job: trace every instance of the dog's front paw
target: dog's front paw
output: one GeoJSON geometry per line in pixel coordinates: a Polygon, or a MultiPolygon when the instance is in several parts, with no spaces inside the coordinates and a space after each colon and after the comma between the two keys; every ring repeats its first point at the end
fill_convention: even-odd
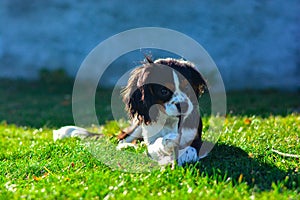
{"type": "Polygon", "coordinates": [[[169,134],[163,137],[162,144],[164,146],[164,150],[170,153],[172,153],[174,149],[178,144],[178,134],[172,133],[169,134]]]}
{"type": "Polygon", "coordinates": [[[177,161],[179,166],[181,166],[187,163],[193,163],[198,161],[199,160],[196,149],[190,146],[187,147],[181,150],[179,150],[179,156],[177,161]]]}

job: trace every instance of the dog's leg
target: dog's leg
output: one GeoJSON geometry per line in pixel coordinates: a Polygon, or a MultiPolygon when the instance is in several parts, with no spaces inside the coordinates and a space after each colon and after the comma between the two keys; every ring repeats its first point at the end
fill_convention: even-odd
{"type": "Polygon", "coordinates": [[[139,127],[139,123],[138,120],[134,119],[134,121],[133,119],[131,125],[127,127],[120,131],[119,135],[117,137],[119,141],[121,141],[125,139],[131,135],[132,134],[134,134],[140,137],[140,138],[137,137],[136,139],[138,139],[142,138],[142,135],[140,135],[142,134],[138,135],[135,133],[133,133],[137,131],[135,130],[139,127]]]}
{"type": "Polygon", "coordinates": [[[103,137],[103,134],[92,133],[83,128],[75,126],[64,126],[57,130],[53,130],[53,137],[54,141],[59,140],[64,138],[73,137],[77,137],[83,139],[83,138],[92,137],[96,139],[100,138],[98,137],[103,137]]]}
{"type": "Polygon", "coordinates": [[[133,141],[138,139],[142,137],[142,129],[139,125],[132,133],[125,138],[126,139],[120,140],[120,141],[117,147],[118,151],[119,150],[129,147],[129,146],[137,148],[136,147],[136,145],[131,143],[133,142],[133,141]]]}
{"type": "Polygon", "coordinates": [[[153,144],[148,145],[147,150],[148,148],[148,154],[152,159],[156,161],[161,165],[166,165],[172,163],[173,158],[172,155],[172,151],[170,151],[167,149],[165,149],[165,147],[163,144],[163,138],[159,137],[153,144]]]}
{"type": "Polygon", "coordinates": [[[194,163],[198,161],[199,159],[198,155],[197,154],[197,150],[194,148],[190,146],[187,147],[181,150],[179,150],[179,153],[177,162],[179,166],[182,166],[183,164],[190,163],[194,163]]]}
{"type": "Polygon", "coordinates": [[[158,138],[153,144],[149,144],[148,147],[148,153],[152,159],[153,159],[159,162],[160,165],[171,164],[174,160],[174,154],[173,156],[174,151],[174,147],[179,144],[177,142],[178,134],[172,133],[169,134],[163,137],[158,138]]]}
{"type": "Polygon", "coordinates": [[[123,140],[124,142],[129,143],[133,142],[135,140],[142,138],[142,129],[139,125],[134,131],[123,140]]]}

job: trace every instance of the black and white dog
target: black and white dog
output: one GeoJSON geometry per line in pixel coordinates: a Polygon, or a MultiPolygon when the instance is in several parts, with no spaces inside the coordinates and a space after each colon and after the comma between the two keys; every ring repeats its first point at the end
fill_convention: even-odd
{"type": "MultiPolygon", "coordinates": [[[[123,90],[121,94],[127,110],[132,122],[132,126],[124,129],[118,137],[120,141],[119,148],[137,139],[143,139],[147,146],[148,155],[162,165],[170,163],[176,160],[179,165],[198,161],[203,155],[199,156],[199,152],[202,144],[201,136],[202,130],[202,122],[199,110],[198,99],[207,87],[206,82],[202,76],[191,62],[171,58],[159,59],[153,61],[147,56],[147,62],[136,68],[131,73],[127,85],[123,90]]],[[[65,136],[55,134],[57,139],[65,136]]]]}
{"type": "Polygon", "coordinates": [[[148,62],[137,68],[131,73],[128,83],[122,94],[124,103],[129,114],[133,121],[132,127],[124,131],[119,135],[119,139],[123,139],[122,141],[128,143],[137,138],[143,138],[147,146],[149,156],[161,164],[165,164],[171,162],[175,158],[180,166],[184,163],[194,162],[199,159],[199,151],[202,144],[201,136],[202,130],[202,122],[199,112],[198,99],[205,90],[207,86],[205,80],[192,63],[182,60],[168,58],[155,60],[154,63],[151,59],[147,58],[148,62]]]}

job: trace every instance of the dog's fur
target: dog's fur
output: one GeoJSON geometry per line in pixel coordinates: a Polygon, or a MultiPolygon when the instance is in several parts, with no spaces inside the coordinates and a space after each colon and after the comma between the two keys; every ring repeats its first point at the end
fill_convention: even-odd
{"type": "Polygon", "coordinates": [[[147,62],[133,70],[127,84],[122,93],[123,99],[132,122],[132,126],[122,131],[118,138],[124,143],[129,143],[136,139],[142,138],[146,143],[150,157],[162,164],[170,163],[176,157],[179,165],[188,162],[194,162],[199,159],[198,155],[202,142],[201,138],[202,128],[202,121],[199,112],[198,99],[205,90],[207,86],[205,80],[192,63],[182,60],[167,58],[153,61],[147,57],[147,62]],[[176,155],[176,147],[180,152],[176,155]]]}
{"type": "MultiPolygon", "coordinates": [[[[122,92],[122,96],[128,113],[132,121],[132,125],[121,132],[118,137],[119,141],[118,149],[126,146],[137,139],[142,139],[146,143],[149,156],[160,164],[169,164],[177,161],[178,165],[182,165],[185,163],[196,162],[199,158],[199,153],[202,143],[201,137],[202,129],[202,120],[199,112],[198,99],[207,87],[206,82],[202,76],[197,70],[193,64],[187,61],[169,58],[152,61],[149,57],[146,57],[148,62],[134,69],[131,74],[127,85],[122,92]]],[[[53,136],[54,140],[61,139],[68,137],[77,137],[84,138],[91,137],[98,138],[104,136],[101,134],[95,134],[79,127],[71,126],[67,126],[53,132],[53,136]]]]}

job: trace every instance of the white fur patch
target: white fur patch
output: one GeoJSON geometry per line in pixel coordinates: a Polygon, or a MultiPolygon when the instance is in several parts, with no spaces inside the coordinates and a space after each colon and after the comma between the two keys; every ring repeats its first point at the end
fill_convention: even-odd
{"type": "Polygon", "coordinates": [[[178,109],[175,104],[184,102],[188,103],[188,110],[186,111],[184,119],[191,113],[193,109],[193,105],[192,103],[184,91],[181,91],[180,86],[180,82],[177,74],[173,70],[173,77],[175,89],[173,92],[173,96],[172,97],[169,101],[165,103],[165,112],[170,116],[177,116],[183,113],[179,113],[178,109]]]}
{"type": "Polygon", "coordinates": [[[170,133],[177,133],[178,131],[177,127],[178,123],[178,118],[176,117],[171,117],[160,111],[159,112],[158,118],[157,122],[149,124],[149,125],[142,124],[142,134],[146,144],[151,144],[155,142],[157,138],[162,137],[170,133]]]}
{"type": "Polygon", "coordinates": [[[68,137],[76,137],[83,138],[88,136],[89,134],[89,132],[85,129],[80,127],[74,126],[64,126],[57,130],[53,130],[53,140],[55,141],[59,139],[62,139],[68,137]]]}
{"type": "Polygon", "coordinates": [[[179,166],[183,166],[181,165],[188,163],[193,163],[198,161],[199,160],[196,149],[190,146],[187,146],[186,148],[179,151],[179,156],[177,161],[179,166]]]}
{"type": "Polygon", "coordinates": [[[196,128],[193,129],[189,128],[183,128],[182,131],[180,141],[180,145],[181,147],[190,146],[192,142],[196,136],[197,132],[198,132],[196,128]]]}
{"type": "Polygon", "coordinates": [[[173,72],[173,76],[175,87],[175,92],[178,91],[180,91],[179,87],[180,85],[179,79],[176,73],[175,72],[174,70],[173,72]]]}
{"type": "Polygon", "coordinates": [[[131,143],[127,143],[125,142],[123,143],[119,143],[116,148],[118,150],[127,149],[125,148],[132,147],[136,149],[138,148],[137,145],[131,143]]]}

